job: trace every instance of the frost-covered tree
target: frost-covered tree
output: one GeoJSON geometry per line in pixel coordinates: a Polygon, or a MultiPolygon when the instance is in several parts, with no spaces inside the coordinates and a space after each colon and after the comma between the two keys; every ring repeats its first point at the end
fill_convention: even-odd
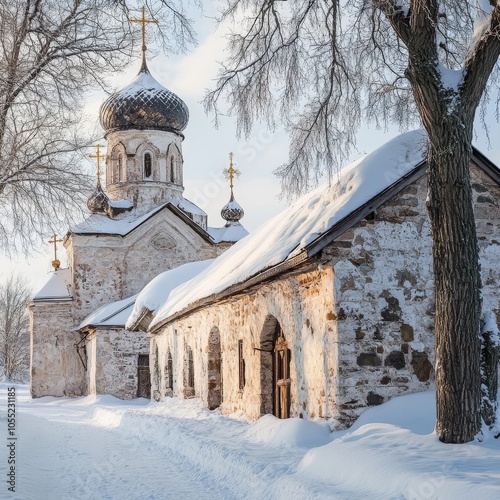
{"type": "MultiPolygon", "coordinates": [[[[89,90],[106,86],[106,79],[111,74],[121,71],[129,60],[135,43],[140,40],[140,30],[132,29],[128,17],[138,18],[136,1],[118,0],[0,0],[0,249],[8,252],[20,247],[27,251],[44,235],[51,234],[61,221],[67,221],[75,209],[82,206],[82,197],[92,182],[81,164],[84,148],[94,143],[95,139],[82,119],[82,107],[89,90]]],[[[192,26],[181,0],[152,0],[147,2],[149,13],[159,20],[160,30],[157,35],[160,48],[167,50],[182,50],[195,40],[192,26]]]]}
{"type": "Polygon", "coordinates": [[[297,193],[306,189],[325,172],[329,173],[346,158],[361,124],[372,121],[377,126],[395,122],[403,128],[420,120],[427,132],[427,156],[429,191],[428,208],[432,228],[436,307],[435,331],[437,407],[436,431],[443,442],[456,443],[471,441],[481,428],[480,344],[481,282],[469,167],[474,120],[478,108],[483,119],[490,93],[498,91],[498,57],[500,53],[500,2],[493,0],[462,1],[450,0],[228,0],[224,5],[221,20],[233,19],[235,27],[228,40],[228,54],[214,89],[206,97],[205,106],[216,115],[221,97],[238,117],[239,131],[247,135],[256,120],[266,120],[272,128],[279,116],[291,135],[289,161],[277,171],[286,192],[297,193]]]}
{"type": "Polygon", "coordinates": [[[29,319],[27,305],[31,297],[31,292],[26,281],[18,276],[11,275],[7,280],[0,285],[0,369],[7,380],[22,382],[26,382],[28,377],[30,346],[29,319]]]}

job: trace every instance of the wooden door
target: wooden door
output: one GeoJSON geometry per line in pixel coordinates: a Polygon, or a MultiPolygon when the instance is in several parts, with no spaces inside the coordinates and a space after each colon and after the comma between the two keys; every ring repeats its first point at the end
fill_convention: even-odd
{"type": "Polygon", "coordinates": [[[290,404],[290,351],[287,343],[280,331],[274,347],[273,371],[274,373],[274,415],[277,417],[282,419],[289,418],[290,404]]]}
{"type": "Polygon", "coordinates": [[[149,399],[151,398],[151,378],[149,364],[149,355],[139,355],[138,360],[138,391],[137,396],[149,399]]]}

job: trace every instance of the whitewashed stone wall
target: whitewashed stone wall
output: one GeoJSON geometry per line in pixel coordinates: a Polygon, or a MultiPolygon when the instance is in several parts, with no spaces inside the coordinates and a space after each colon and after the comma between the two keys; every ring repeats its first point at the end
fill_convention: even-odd
{"type": "MultiPolygon", "coordinates": [[[[137,353],[149,353],[146,341],[126,332],[121,338],[99,343],[93,348],[103,349],[103,356],[110,356],[104,368],[96,371],[94,379],[85,374],[75,346],[81,339],[80,333],[73,331],[87,315],[103,305],[128,297],[140,291],[149,281],[162,272],[188,262],[216,257],[218,251],[217,247],[209,243],[166,208],[126,236],[94,235],[71,235],[65,242],[69,265],[72,272],[73,302],[37,302],[31,307],[33,344],[32,349],[32,396],[37,397],[45,396],[80,395],[96,390],[117,395],[122,392],[128,399],[133,383],[137,392],[137,353]],[[124,386],[120,374],[124,369],[122,352],[132,352],[136,347],[141,349],[135,352],[135,368],[127,367],[127,377],[134,374],[135,380],[129,379],[124,386]],[[116,375],[111,374],[116,369],[116,375]]],[[[94,364],[104,366],[98,356],[94,364]]],[[[92,353],[92,344],[88,348],[92,353]]]]}
{"type": "Polygon", "coordinates": [[[153,357],[158,353],[159,360],[150,364],[159,366],[159,375],[153,374],[153,391],[158,391],[160,399],[169,393],[165,383],[167,352],[171,351],[174,368],[173,395],[180,397],[199,396],[208,406],[209,355],[208,351],[210,333],[215,326],[221,337],[223,398],[221,409],[225,414],[241,410],[251,419],[257,419],[263,412],[263,400],[269,399],[272,386],[264,387],[261,381],[261,356],[270,355],[252,348],[270,348],[262,336],[271,334],[275,324],[269,317],[275,318],[280,324],[291,349],[291,415],[311,418],[318,416],[328,417],[335,416],[335,399],[337,364],[337,344],[335,323],[332,319],[333,311],[333,277],[331,269],[317,270],[290,277],[262,286],[259,290],[225,303],[216,305],[195,313],[170,325],[158,335],[151,337],[151,352],[153,357]],[[194,357],[194,391],[190,391],[186,384],[187,358],[186,354],[188,346],[192,349],[194,357]],[[238,342],[242,338],[245,367],[245,385],[243,390],[239,390],[238,342]]]}
{"type": "MultiPolygon", "coordinates": [[[[426,212],[427,183],[425,175],[377,210],[373,218],[361,222],[348,231],[323,253],[331,259],[335,276],[335,310],[339,339],[339,390],[337,403],[344,423],[349,424],[368,406],[380,404],[397,395],[426,390],[432,387],[434,379],[434,293],[430,224],[426,212]]],[[[500,211],[499,207],[500,191],[498,185],[479,169],[473,167],[473,185],[482,270],[484,310],[493,310],[500,321],[500,307],[498,291],[500,280],[500,211]]]]}
{"type": "Polygon", "coordinates": [[[75,304],[75,319],[78,323],[98,307],[127,297],[139,292],[148,282],[162,272],[186,263],[215,257],[217,253],[216,247],[205,240],[170,211],[164,209],[126,236],[97,235],[72,235],[67,247],[72,249],[73,289],[75,304]]]}
{"type": "Polygon", "coordinates": [[[138,383],[138,358],[139,354],[148,355],[150,346],[145,333],[141,332],[131,332],[123,330],[98,328],[88,336],[86,345],[88,362],[86,376],[88,387],[88,394],[108,394],[121,399],[133,399],[137,397],[138,383]]]}
{"type": "Polygon", "coordinates": [[[61,302],[37,301],[29,305],[31,328],[31,393],[33,397],[50,396],[79,396],[86,393],[86,388],[83,365],[78,356],[75,345],[80,341],[80,333],[72,331],[72,302],[61,302]]]}
{"type": "MultiPolygon", "coordinates": [[[[319,258],[322,270],[286,277],[250,290],[247,294],[197,311],[168,325],[159,334],[151,336],[151,356],[157,358],[158,374],[153,377],[153,387],[161,399],[170,394],[165,385],[166,354],[171,351],[174,365],[173,395],[180,397],[195,395],[208,404],[208,341],[210,331],[216,326],[221,335],[223,393],[222,412],[229,413],[241,410],[252,420],[269,411],[261,379],[261,354],[251,347],[262,347],[262,334],[271,315],[280,322],[291,351],[291,416],[312,417],[333,417],[343,426],[350,425],[366,407],[380,404],[397,395],[431,389],[434,378],[434,301],[430,227],[425,207],[427,193],[426,178],[422,177],[376,211],[374,215],[358,223],[325,249],[319,258]],[[194,352],[195,392],[186,387],[186,353],[188,345],[194,352]],[[238,339],[243,339],[246,382],[243,392],[238,387],[238,339]]],[[[482,270],[484,310],[494,310],[500,323],[500,307],[498,291],[500,280],[500,187],[477,168],[473,167],[473,184],[482,270]]]]}
{"type": "Polygon", "coordinates": [[[132,201],[134,205],[149,208],[160,205],[168,201],[175,203],[180,200],[183,190],[183,174],[182,137],[171,132],[148,130],[128,130],[112,132],[107,136],[106,185],[107,192],[112,200],[125,199],[132,201]],[[146,151],[152,155],[152,175],[148,178],[144,178],[143,158],[146,151]],[[117,174],[118,158],[122,154],[123,170],[120,179],[117,174]],[[174,156],[174,179],[172,182],[170,159],[174,156]]]}

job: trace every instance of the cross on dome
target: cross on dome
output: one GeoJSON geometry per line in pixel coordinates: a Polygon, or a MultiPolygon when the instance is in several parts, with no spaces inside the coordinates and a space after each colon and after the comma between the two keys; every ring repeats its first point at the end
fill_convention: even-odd
{"type": "Polygon", "coordinates": [[[142,31],[142,62],[143,68],[146,64],[146,58],[145,54],[147,49],[146,44],[145,38],[146,24],[151,23],[155,24],[159,24],[157,19],[146,19],[145,14],[145,5],[142,8],[142,17],[139,19],[128,19],[132,23],[140,23],[142,31]]]}
{"type": "Polygon", "coordinates": [[[57,243],[59,242],[63,242],[63,239],[57,239],[56,233],[54,231],[53,238],[47,242],[54,245],[54,259],[52,262],[52,267],[53,265],[55,271],[57,271],[60,267],[60,262],[57,258],[57,243]]]}
{"type": "Polygon", "coordinates": [[[94,155],[89,155],[90,158],[94,158],[97,159],[97,185],[100,186],[100,161],[101,159],[105,159],[106,155],[102,155],[100,152],[100,148],[105,146],[101,146],[99,144],[95,146],[96,150],[96,154],[94,155]]]}
{"type": "Polygon", "coordinates": [[[230,183],[230,188],[231,192],[230,201],[222,208],[221,213],[222,218],[227,221],[227,225],[239,224],[239,220],[244,216],[244,212],[242,208],[236,201],[234,197],[233,188],[233,182],[234,178],[242,174],[240,171],[234,168],[233,161],[233,154],[231,151],[229,154],[229,161],[230,163],[229,168],[223,170],[223,173],[230,183]]]}
{"type": "Polygon", "coordinates": [[[234,168],[233,163],[233,154],[231,151],[229,154],[230,165],[229,168],[223,170],[223,173],[225,176],[230,182],[231,196],[233,193],[233,181],[235,177],[240,177],[238,176],[242,174],[241,173],[240,171],[234,168]]]}
{"type": "Polygon", "coordinates": [[[101,212],[105,211],[109,200],[107,196],[102,189],[100,181],[100,163],[101,159],[105,159],[106,155],[101,154],[101,148],[105,147],[98,144],[94,147],[96,147],[96,155],[89,155],[90,158],[95,158],[97,161],[97,183],[96,188],[87,201],[87,206],[92,213],[101,212]]]}

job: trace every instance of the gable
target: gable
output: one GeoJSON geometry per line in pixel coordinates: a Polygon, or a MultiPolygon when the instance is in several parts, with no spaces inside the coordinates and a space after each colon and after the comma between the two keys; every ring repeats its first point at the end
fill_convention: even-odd
{"type": "Polygon", "coordinates": [[[185,224],[201,237],[209,243],[213,243],[213,240],[207,232],[192,220],[181,210],[170,203],[165,204],[156,208],[145,214],[138,217],[133,213],[129,213],[118,219],[112,219],[105,215],[99,214],[93,214],[84,221],[69,230],[67,237],[74,235],[82,235],[95,236],[102,235],[126,237],[133,232],[152,219],[156,217],[161,213],[167,210],[171,212],[185,224]]]}

